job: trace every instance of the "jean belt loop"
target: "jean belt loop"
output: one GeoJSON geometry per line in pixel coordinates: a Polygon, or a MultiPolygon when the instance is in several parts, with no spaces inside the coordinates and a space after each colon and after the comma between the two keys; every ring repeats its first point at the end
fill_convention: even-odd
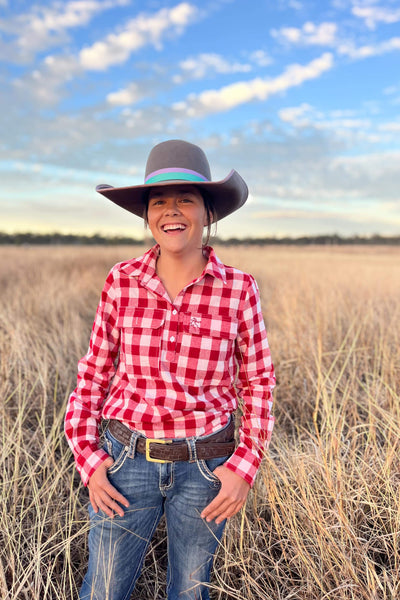
{"type": "Polygon", "coordinates": [[[137,432],[132,432],[132,433],[129,446],[128,454],[128,458],[134,459],[136,450],[137,438],[138,440],[139,433],[137,432]]]}
{"type": "Polygon", "coordinates": [[[188,446],[189,454],[189,463],[192,463],[197,461],[196,442],[196,438],[192,437],[186,439],[186,442],[188,446]]]}

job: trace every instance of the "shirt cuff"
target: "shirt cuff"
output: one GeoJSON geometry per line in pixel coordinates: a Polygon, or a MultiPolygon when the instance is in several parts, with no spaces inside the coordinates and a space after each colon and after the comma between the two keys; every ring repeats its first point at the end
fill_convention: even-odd
{"type": "Polygon", "coordinates": [[[261,459],[256,456],[243,444],[239,444],[230,458],[225,462],[223,466],[226,467],[240,476],[252,487],[253,487],[256,477],[257,472],[261,463],[261,459]]]}
{"type": "Polygon", "coordinates": [[[93,451],[88,447],[85,451],[76,458],[76,465],[81,477],[81,480],[86,488],[90,478],[94,472],[109,456],[104,450],[100,449],[93,451]]]}

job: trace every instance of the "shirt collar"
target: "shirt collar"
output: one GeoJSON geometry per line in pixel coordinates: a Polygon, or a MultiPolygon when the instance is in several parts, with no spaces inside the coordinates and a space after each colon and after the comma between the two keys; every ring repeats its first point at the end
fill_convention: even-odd
{"type": "MultiPolygon", "coordinates": [[[[156,261],[159,255],[159,245],[157,244],[140,257],[122,264],[121,270],[130,276],[136,277],[145,283],[147,283],[156,275],[156,261]]],[[[204,253],[207,259],[207,263],[202,275],[198,278],[200,280],[207,274],[219,279],[226,283],[226,270],[224,265],[216,255],[214,249],[210,246],[205,246],[204,253]]]]}
{"type": "Polygon", "coordinates": [[[214,249],[210,246],[205,246],[204,253],[208,260],[207,264],[203,272],[204,274],[208,274],[223,281],[226,285],[226,270],[225,266],[216,255],[214,249]]]}
{"type": "Polygon", "coordinates": [[[156,275],[156,262],[159,252],[159,246],[155,245],[146,252],[145,254],[140,257],[133,259],[122,264],[120,269],[129,276],[136,277],[146,283],[156,275]]]}

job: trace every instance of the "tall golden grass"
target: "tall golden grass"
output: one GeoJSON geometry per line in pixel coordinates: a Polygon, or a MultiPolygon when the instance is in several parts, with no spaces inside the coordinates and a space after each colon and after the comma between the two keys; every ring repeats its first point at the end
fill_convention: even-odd
{"type": "MultiPolygon", "coordinates": [[[[303,600],[392,599],[400,597],[400,339],[400,248],[294,247],[222,248],[217,252],[224,261],[254,274],[258,280],[278,382],[275,395],[276,426],[273,440],[245,510],[229,522],[222,547],[217,557],[211,593],[213,600],[303,600]]],[[[0,434],[0,599],[5,600],[69,600],[75,597],[86,566],[87,493],[80,484],[62,430],[67,397],[75,383],[77,361],[86,350],[95,308],[108,269],[116,262],[142,252],[139,248],[2,247],[0,325],[0,434]]],[[[138,600],[165,599],[166,540],[162,529],[154,540],[134,597],[138,600]]]]}

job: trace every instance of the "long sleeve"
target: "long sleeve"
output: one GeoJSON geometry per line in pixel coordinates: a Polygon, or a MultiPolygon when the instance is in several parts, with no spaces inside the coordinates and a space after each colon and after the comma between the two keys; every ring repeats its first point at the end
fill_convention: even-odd
{"type": "Polygon", "coordinates": [[[238,394],[242,401],[242,410],[241,425],[239,431],[240,440],[234,454],[224,465],[245,479],[250,485],[254,484],[255,477],[263,455],[268,446],[274,424],[274,418],[271,413],[272,403],[272,391],[275,385],[275,378],[273,366],[261,309],[258,287],[254,279],[250,275],[250,284],[243,301],[236,348],[236,356],[238,364],[238,375],[236,385],[238,394]]]}
{"type": "Polygon", "coordinates": [[[65,419],[65,433],[69,444],[73,452],[78,470],[85,486],[94,471],[108,456],[103,450],[99,449],[99,426],[101,419],[101,411],[112,380],[115,374],[119,348],[119,330],[116,326],[117,316],[117,310],[113,285],[113,275],[111,271],[103,289],[93,325],[88,352],[78,363],[78,375],[77,386],[70,396],[65,419]]]}

